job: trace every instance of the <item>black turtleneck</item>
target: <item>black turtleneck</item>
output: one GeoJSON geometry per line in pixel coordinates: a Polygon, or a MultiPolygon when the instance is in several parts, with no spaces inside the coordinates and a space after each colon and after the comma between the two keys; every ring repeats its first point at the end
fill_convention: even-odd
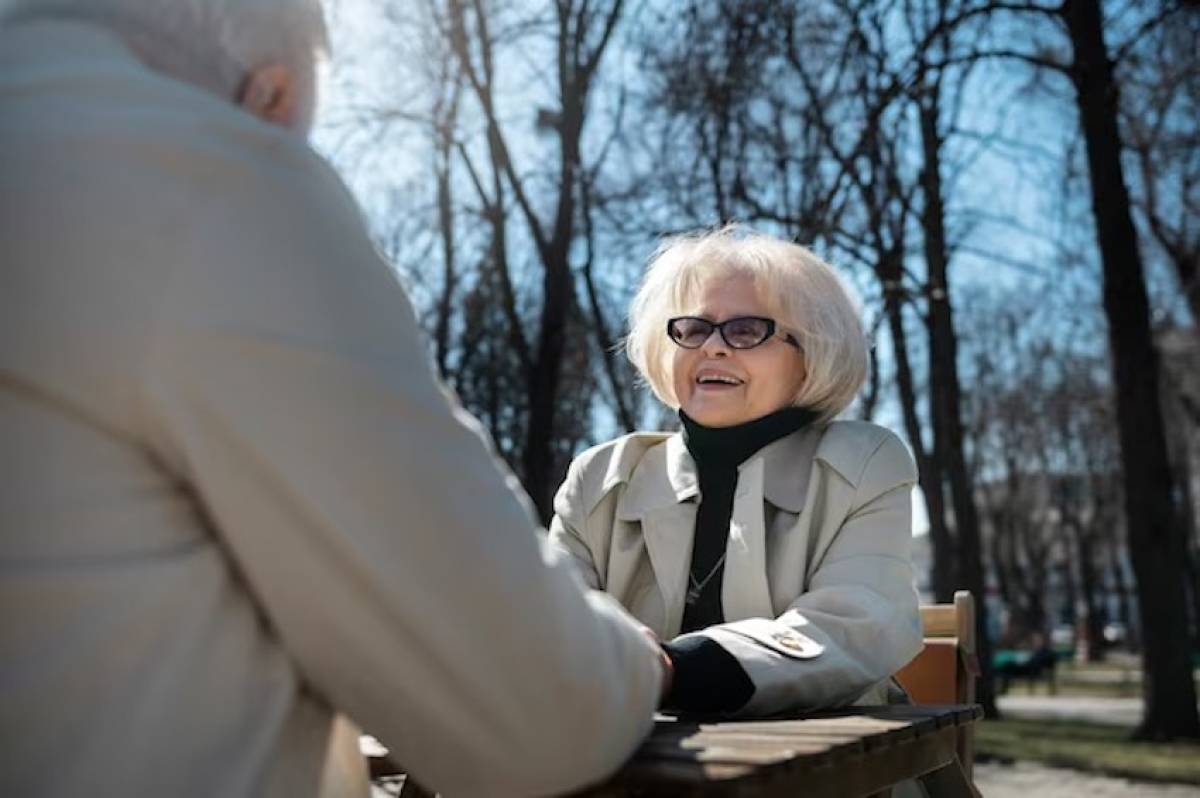
{"type": "MultiPolygon", "coordinates": [[[[696,521],[688,585],[691,602],[685,604],[681,632],[686,633],[724,622],[721,594],[724,562],[739,466],[763,447],[807,425],[817,415],[810,410],[791,407],[743,424],[722,428],[704,427],[680,411],[685,443],[697,465],[701,499],[696,521]]],[[[664,707],[679,711],[709,713],[732,712],[742,707],[753,696],[754,686],[737,659],[709,637],[698,637],[662,645],[674,663],[674,681],[664,707]]]]}
{"type": "Polygon", "coordinates": [[[722,558],[726,550],[739,466],[763,447],[807,425],[816,415],[805,408],[788,407],[757,419],[734,426],[717,428],[703,426],[680,411],[684,440],[697,466],[701,499],[694,532],[688,595],[694,596],[697,586],[702,585],[695,602],[685,604],[681,632],[689,632],[724,622],[721,594],[724,565],[722,558]]]}

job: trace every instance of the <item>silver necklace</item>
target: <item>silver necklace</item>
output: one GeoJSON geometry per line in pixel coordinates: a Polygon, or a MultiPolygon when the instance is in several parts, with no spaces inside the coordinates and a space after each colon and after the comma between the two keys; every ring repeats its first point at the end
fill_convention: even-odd
{"type": "Polygon", "coordinates": [[[694,575],[689,570],[689,579],[690,587],[686,595],[686,604],[690,606],[695,604],[698,600],[703,590],[716,574],[723,564],[726,558],[726,553],[722,553],[721,556],[708,573],[702,580],[697,581],[694,575]]]}

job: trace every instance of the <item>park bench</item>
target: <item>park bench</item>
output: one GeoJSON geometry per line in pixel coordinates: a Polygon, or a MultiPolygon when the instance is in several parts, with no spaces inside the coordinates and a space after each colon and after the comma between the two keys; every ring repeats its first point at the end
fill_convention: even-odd
{"type": "MultiPolygon", "coordinates": [[[[979,798],[971,779],[973,759],[973,726],[983,715],[974,701],[974,681],[978,673],[974,642],[974,606],[971,594],[960,590],[952,604],[921,607],[926,647],[897,677],[916,703],[876,707],[852,707],[794,717],[739,721],[659,717],[651,735],[619,772],[606,782],[586,791],[577,798],[616,798],[620,796],[765,796],[804,795],[808,798],[886,796],[896,783],[917,778],[931,798],[979,798]]],[[[400,795],[424,798],[432,793],[406,781],[400,795]]],[[[373,761],[372,773],[377,777],[388,771],[381,760],[373,761]]]]}

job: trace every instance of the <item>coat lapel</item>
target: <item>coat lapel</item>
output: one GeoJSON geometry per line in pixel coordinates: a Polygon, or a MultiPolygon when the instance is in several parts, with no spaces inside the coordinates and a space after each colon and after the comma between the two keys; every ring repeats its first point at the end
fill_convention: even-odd
{"type": "Polygon", "coordinates": [[[763,466],[763,496],[775,507],[794,514],[800,514],[805,506],[814,458],[826,426],[808,426],[803,430],[783,438],[765,447],[751,460],[761,459],[763,466]]]}
{"type": "Polygon", "coordinates": [[[726,622],[757,617],[773,618],[775,613],[771,604],[766,565],[764,494],[764,458],[755,455],[740,468],[731,517],[722,589],[722,602],[726,622]]]}
{"type": "Polygon", "coordinates": [[[656,583],[664,603],[666,628],[659,631],[669,638],[678,634],[681,623],[697,511],[698,481],[695,465],[680,436],[675,433],[662,444],[651,449],[638,465],[629,481],[629,487],[618,504],[617,515],[622,521],[639,521],[656,583]]]}
{"type": "Polygon", "coordinates": [[[722,602],[726,621],[758,617],[773,618],[776,614],[771,597],[766,558],[766,502],[783,511],[800,515],[806,502],[814,452],[824,431],[823,427],[810,427],[775,441],[750,458],[740,467],[731,520],[722,593],[722,602]]]}
{"type": "Polygon", "coordinates": [[[695,523],[698,504],[694,501],[684,501],[651,510],[641,518],[643,534],[656,581],[664,602],[666,627],[665,634],[673,637],[678,634],[681,624],[691,557],[695,523]]]}

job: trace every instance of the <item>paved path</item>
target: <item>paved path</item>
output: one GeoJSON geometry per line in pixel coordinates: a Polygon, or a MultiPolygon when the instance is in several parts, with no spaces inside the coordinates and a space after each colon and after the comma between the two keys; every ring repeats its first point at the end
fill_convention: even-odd
{"type": "Polygon", "coordinates": [[[1050,719],[1073,720],[1132,728],[1138,725],[1142,716],[1142,702],[1140,698],[1127,698],[1007,694],[998,697],[997,704],[1002,716],[1024,719],[1050,719]]]}
{"type": "Polygon", "coordinates": [[[1200,787],[1187,785],[1138,782],[1057,768],[1026,762],[1018,762],[1011,765],[992,763],[977,763],[975,769],[975,782],[984,798],[1200,798],[1200,787]]]}

